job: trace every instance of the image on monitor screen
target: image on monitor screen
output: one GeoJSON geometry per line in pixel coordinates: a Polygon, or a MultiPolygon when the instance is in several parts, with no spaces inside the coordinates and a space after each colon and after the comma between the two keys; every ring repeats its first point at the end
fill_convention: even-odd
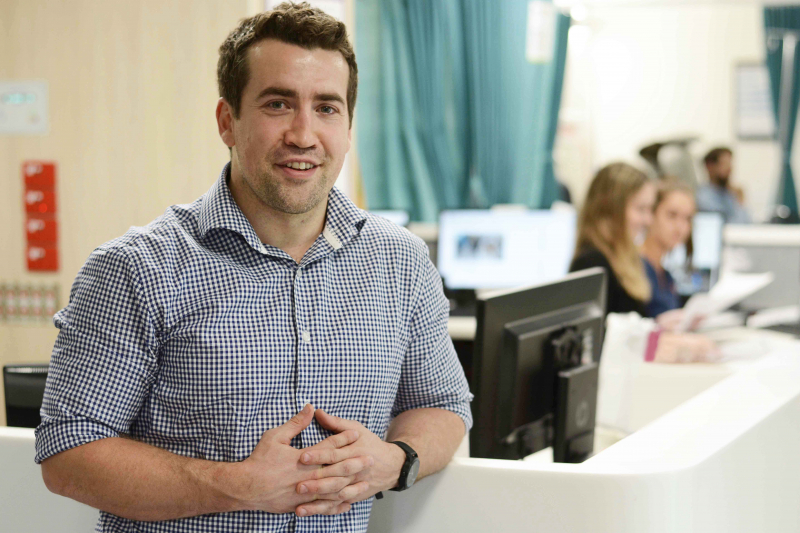
{"type": "Polygon", "coordinates": [[[461,260],[502,260],[502,251],[503,239],[502,235],[494,234],[490,235],[470,234],[458,235],[457,243],[456,257],[461,260]]]}

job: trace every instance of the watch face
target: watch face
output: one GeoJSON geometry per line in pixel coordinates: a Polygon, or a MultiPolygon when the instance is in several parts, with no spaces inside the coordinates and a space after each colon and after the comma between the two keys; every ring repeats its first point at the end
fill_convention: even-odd
{"type": "Polygon", "coordinates": [[[418,459],[414,460],[409,469],[408,474],[406,480],[406,488],[411,487],[414,483],[418,475],[419,471],[420,463],[418,459]]]}

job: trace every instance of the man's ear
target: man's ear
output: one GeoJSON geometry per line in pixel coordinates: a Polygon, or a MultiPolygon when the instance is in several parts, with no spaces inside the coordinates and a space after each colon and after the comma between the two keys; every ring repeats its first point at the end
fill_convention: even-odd
{"type": "Polygon", "coordinates": [[[235,139],[233,129],[233,116],[231,107],[223,98],[219,98],[216,110],[216,116],[219,134],[225,145],[231,148],[235,145],[235,139]]]}

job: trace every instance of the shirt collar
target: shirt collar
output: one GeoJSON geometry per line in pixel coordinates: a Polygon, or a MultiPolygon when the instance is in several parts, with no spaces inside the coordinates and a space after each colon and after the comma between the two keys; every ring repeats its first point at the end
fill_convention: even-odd
{"type": "MultiPolygon", "coordinates": [[[[228,186],[228,178],[230,170],[230,162],[223,169],[218,179],[202,199],[198,222],[201,239],[204,239],[208,232],[218,228],[231,230],[242,235],[250,246],[259,251],[263,249],[262,243],[249,221],[236,203],[228,186]]],[[[366,213],[360,209],[345,195],[334,186],[329,193],[326,220],[322,235],[333,250],[339,249],[357,235],[366,219],[366,213]]]]}
{"type": "Polygon", "coordinates": [[[323,236],[334,249],[342,247],[359,233],[367,217],[366,212],[360,209],[344,194],[334,186],[329,193],[326,221],[323,232],[323,236]]]}

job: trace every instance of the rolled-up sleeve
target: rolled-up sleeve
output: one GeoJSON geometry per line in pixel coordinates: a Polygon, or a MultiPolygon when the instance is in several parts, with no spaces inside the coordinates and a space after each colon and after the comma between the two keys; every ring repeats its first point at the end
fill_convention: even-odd
{"type": "Polygon", "coordinates": [[[472,398],[464,372],[448,332],[449,303],[443,293],[441,279],[434,266],[426,257],[422,267],[422,272],[416,285],[416,300],[410,326],[410,340],[392,413],[393,417],[406,410],[422,408],[438,408],[448,410],[461,417],[468,432],[472,425],[470,405],[472,398]]]}
{"type": "Polygon", "coordinates": [[[36,462],[40,463],[48,457],[83,444],[128,432],[146,397],[155,377],[157,345],[154,325],[140,283],[124,248],[95,249],[80,271],[72,287],[69,304],[55,315],[54,322],[59,332],[52,354],[41,413],[42,423],[36,430],[36,462]]]}

